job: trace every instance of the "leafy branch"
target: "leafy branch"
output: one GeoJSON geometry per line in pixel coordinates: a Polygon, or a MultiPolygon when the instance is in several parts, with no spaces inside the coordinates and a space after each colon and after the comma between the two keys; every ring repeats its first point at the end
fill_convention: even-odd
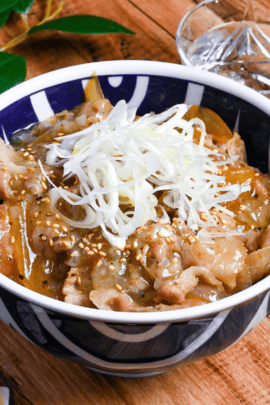
{"type": "MultiPolygon", "coordinates": [[[[27,13],[20,13],[22,18],[25,29],[25,31],[7,43],[4,47],[0,48],[1,53],[2,52],[17,45],[25,40],[31,30],[29,26],[28,20],[27,13]]],[[[37,26],[41,26],[45,23],[54,18],[60,13],[64,5],[64,1],[63,3],[62,1],[55,11],[51,14],[51,4],[52,0],[48,0],[47,6],[46,7],[45,16],[40,23],[37,24],[37,26]]],[[[30,1],[33,2],[32,0],[30,1]]]]}
{"type": "Polygon", "coordinates": [[[51,10],[52,0],[48,0],[46,7],[44,18],[34,27],[30,28],[28,20],[28,13],[32,6],[34,0],[0,0],[0,28],[4,25],[9,17],[10,13],[15,11],[21,15],[24,28],[23,32],[11,40],[0,49],[0,93],[23,81],[26,76],[26,62],[24,57],[4,52],[11,49],[25,40],[29,36],[39,31],[52,30],[82,34],[124,33],[133,35],[133,32],[119,24],[110,20],[100,17],[89,15],[76,15],[55,19],[55,17],[62,11],[64,4],[63,0],[54,11],[51,10]]]}

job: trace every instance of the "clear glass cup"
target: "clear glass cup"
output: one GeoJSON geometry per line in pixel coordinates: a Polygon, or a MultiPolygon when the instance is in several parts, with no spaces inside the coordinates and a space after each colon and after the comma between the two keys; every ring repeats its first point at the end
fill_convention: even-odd
{"type": "Polygon", "coordinates": [[[270,98],[270,25],[269,21],[262,22],[260,17],[260,21],[256,20],[252,4],[252,0],[246,0],[240,3],[242,7],[236,15],[232,15],[232,9],[226,16],[226,8],[223,7],[223,0],[204,0],[184,15],[179,24],[176,35],[176,42],[182,64],[213,72],[225,76],[242,83],[256,90],[270,98]]]}

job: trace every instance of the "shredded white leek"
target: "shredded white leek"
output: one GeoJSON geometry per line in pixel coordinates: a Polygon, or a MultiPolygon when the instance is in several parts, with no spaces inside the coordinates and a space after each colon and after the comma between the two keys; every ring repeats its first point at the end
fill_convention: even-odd
{"type": "MultiPolygon", "coordinates": [[[[101,225],[103,234],[111,244],[120,248],[124,247],[128,236],[149,220],[155,221],[159,219],[157,214],[158,200],[155,193],[164,190],[168,191],[163,202],[169,207],[178,210],[178,216],[184,219],[189,227],[194,230],[204,227],[217,225],[210,214],[207,221],[201,219],[199,213],[206,212],[213,208],[224,211],[222,204],[235,199],[243,192],[250,190],[249,186],[234,185],[223,187],[226,178],[220,175],[219,165],[225,162],[218,162],[213,156],[221,156],[204,146],[206,132],[204,122],[197,118],[187,121],[183,119],[183,105],[176,105],[161,114],[148,114],[136,120],[134,111],[130,112],[124,100],[118,102],[106,119],[76,133],[59,138],[61,143],[49,145],[46,163],[63,167],[64,179],[76,175],[79,182],[79,193],[75,194],[65,189],[54,187],[50,190],[50,196],[55,208],[60,197],[72,204],[84,207],[86,214],[82,222],[64,218],[71,226],[81,228],[93,228],[101,225]],[[194,125],[201,127],[201,137],[198,145],[193,142],[194,125]]],[[[231,163],[238,159],[233,155],[226,163],[231,163]]],[[[162,210],[164,220],[169,221],[168,215],[162,210]]]]}

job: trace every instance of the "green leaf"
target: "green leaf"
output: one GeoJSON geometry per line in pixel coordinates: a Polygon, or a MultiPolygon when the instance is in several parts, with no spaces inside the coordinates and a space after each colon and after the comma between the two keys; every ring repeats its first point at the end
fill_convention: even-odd
{"type": "Polygon", "coordinates": [[[4,12],[5,11],[10,10],[14,7],[12,6],[19,0],[1,0],[0,3],[0,13],[4,12]]]}
{"type": "Polygon", "coordinates": [[[45,23],[41,25],[37,25],[30,30],[28,34],[32,34],[38,31],[47,30],[55,30],[59,31],[76,33],[81,34],[92,34],[115,33],[123,33],[135,35],[133,34],[135,33],[129,30],[117,23],[107,19],[95,16],[85,15],[74,15],[50,21],[45,23]]]}
{"type": "Polygon", "coordinates": [[[4,25],[8,18],[10,14],[10,10],[7,10],[1,13],[0,14],[0,27],[4,25]]]}
{"type": "Polygon", "coordinates": [[[25,58],[17,55],[7,54],[9,53],[0,52],[0,93],[1,93],[16,85],[20,83],[25,79],[26,75],[26,67],[25,58]]]}
{"type": "Polygon", "coordinates": [[[31,8],[34,0],[15,0],[17,1],[13,7],[12,6],[12,10],[13,10],[21,14],[24,14],[28,12],[31,8]]]}

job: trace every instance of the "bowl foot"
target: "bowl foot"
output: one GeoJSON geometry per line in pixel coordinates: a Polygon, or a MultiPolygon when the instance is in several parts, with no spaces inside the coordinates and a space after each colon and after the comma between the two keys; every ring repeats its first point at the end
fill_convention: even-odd
{"type": "Polygon", "coordinates": [[[102,374],[115,377],[128,378],[137,378],[150,377],[164,373],[164,371],[158,372],[133,372],[135,373],[125,372],[109,371],[97,369],[92,367],[85,367],[89,369],[89,370],[102,374]]]}

